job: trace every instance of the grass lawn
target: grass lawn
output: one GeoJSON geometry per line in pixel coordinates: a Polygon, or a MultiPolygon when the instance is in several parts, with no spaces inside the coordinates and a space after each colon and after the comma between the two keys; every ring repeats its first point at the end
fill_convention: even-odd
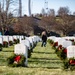
{"type": "Polygon", "coordinates": [[[41,47],[41,42],[37,44],[37,45],[33,50],[32,54],[30,58],[28,58],[28,67],[18,67],[12,68],[14,67],[8,67],[7,64],[7,57],[9,57],[12,53],[13,55],[14,50],[14,46],[12,46],[8,48],[3,48],[3,51],[0,52],[0,75],[75,75],[75,71],[67,71],[63,70],[63,64],[61,60],[59,58],[55,53],[55,52],[47,42],[47,46],[45,47],[41,47]]]}

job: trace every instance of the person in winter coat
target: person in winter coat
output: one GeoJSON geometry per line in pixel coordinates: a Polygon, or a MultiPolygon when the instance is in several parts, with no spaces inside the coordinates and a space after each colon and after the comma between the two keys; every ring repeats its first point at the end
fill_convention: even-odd
{"type": "Polygon", "coordinates": [[[43,31],[42,34],[42,45],[40,46],[44,47],[42,46],[46,47],[47,40],[47,36],[45,31],[43,31]]]}
{"type": "Polygon", "coordinates": [[[8,28],[6,28],[4,35],[10,35],[8,28]]]}

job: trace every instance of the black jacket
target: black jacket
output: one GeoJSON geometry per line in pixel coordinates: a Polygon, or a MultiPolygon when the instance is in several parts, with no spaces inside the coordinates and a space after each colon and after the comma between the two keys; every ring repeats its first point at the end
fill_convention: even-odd
{"type": "Polygon", "coordinates": [[[42,41],[46,42],[47,40],[47,36],[46,35],[42,35],[42,41]]]}
{"type": "Polygon", "coordinates": [[[9,31],[5,31],[4,35],[9,35],[10,34],[9,31]]]}

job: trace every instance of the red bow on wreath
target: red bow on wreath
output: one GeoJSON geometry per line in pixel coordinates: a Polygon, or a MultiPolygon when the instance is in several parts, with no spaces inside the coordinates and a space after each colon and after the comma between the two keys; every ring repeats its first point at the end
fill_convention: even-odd
{"type": "Polygon", "coordinates": [[[22,56],[16,56],[14,59],[14,61],[18,63],[20,61],[21,57],[22,56]]]}
{"type": "Polygon", "coordinates": [[[70,64],[74,64],[75,66],[75,60],[70,60],[69,62],[70,64]]]}

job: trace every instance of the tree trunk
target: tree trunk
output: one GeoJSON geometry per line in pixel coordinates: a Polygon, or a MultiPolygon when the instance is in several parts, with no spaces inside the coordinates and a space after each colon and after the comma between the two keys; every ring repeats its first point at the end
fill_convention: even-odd
{"type": "Polygon", "coordinates": [[[66,31],[63,31],[63,36],[66,36],[66,31]]]}
{"type": "Polygon", "coordinates": [[[19,17],[23,16],[22,15],[22,0],[19,0],[19,17]]]}

